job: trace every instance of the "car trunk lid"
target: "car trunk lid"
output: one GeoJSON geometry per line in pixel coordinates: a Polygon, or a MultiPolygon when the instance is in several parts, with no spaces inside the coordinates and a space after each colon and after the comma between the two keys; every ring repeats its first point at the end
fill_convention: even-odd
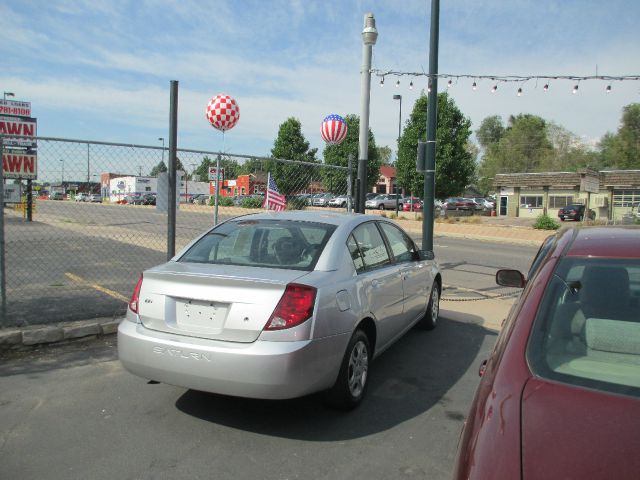
{"type": "Polygon", "coordinates": [[[640,400],[634,398],[533,378],[527,382],[522,398],[522,468],[524,480],[557,478],[570,479],[583,479],[636,478],[640,469],[640,400]]]}
{"type": "Polygon", "coordinates": [[[252,342],[257,339],[281,297],[287,284],[305,276],[308,272],[294,270],[172,262],[145,272],[139,298],[139,317],[144,326],[149,329],[189,336],[235,342],[252,342]]]}

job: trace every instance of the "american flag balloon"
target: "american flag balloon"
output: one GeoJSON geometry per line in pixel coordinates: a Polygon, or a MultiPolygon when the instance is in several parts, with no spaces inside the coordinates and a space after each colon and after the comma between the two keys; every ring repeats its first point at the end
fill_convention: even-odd
{"type": "Polygon", "coordinates": [[[329,145],[340,144],[344,139],[347,133],[347,125],[343,117],[336,114],[331,114],[326,117],[322,123],[321,128],[321,135],[324,141],[329,145]]]}
{"type": "Polygon", "coordinates": [[[206,109],[206,118],[214,128],[223,131],[229,130],[236,125],[240,117],[240,113],[239,106],[235,99],[226,94],[219,94],[210,100],[206,109]]]}

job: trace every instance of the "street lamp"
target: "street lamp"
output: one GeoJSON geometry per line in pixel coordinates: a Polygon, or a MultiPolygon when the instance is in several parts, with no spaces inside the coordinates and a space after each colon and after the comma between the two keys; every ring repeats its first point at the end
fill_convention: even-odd
{"type": "Polygon", "coordinates": [[[164,162],[164,151],[165,141],[164,137],[160,137],[159,136],[158,141],[162,141],[162,162],[164,162]]]}
{"type": "Polygon", "coordinates": [[[6,100],[7,97],[15,97],[15,94],[12,92],[5,92],[7,91],[3,92],[3,100],[6,100]]]}
{"type": "Polygon", "coordinates": [[[61,183],[61,185],[64,191],[64,185],[63,187],[64,179],[64,159],[62,159],[58,160],[62,163],[61,183]]]}
{"type": "Polygon", "coordinates": [[[362,33],[363,48],[362,53],[361,82],[361,110],[359,130],[359,147],[358,170],[359,186],[357,208],[357,213],[364,213],[367,178],[368,144],[369,132],[370,81],[371,79],[371,67],[372,47],[376,44],[378,34],[373,13],[367,13],[364,17],[364,27],[362,33]]]}

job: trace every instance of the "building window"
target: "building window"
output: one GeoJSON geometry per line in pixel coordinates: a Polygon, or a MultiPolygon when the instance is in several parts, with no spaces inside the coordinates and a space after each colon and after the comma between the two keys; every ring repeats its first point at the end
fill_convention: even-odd
{"type": "Polygon", "coordinates": [[[640,189],[635,189],[633,190],[615,190],[613,197],[613,203],[614,207],[631,207],[639,203],[640,203],[640,189]]]}
{"type": "Polygon", "coordinates": [[[241,195],[244,195],[245,193],[245,187],[241,187],[241,195]]]}
{"type": "Polygon", "coordinates": [[[543,196],[521,196],[520,201],[522,208],[543,208],[543,196]]]}
{"type": "Polygon", "coordinates": [[[148,187],[145,187],[145,191],[149,192],[151,191],[151,187],[150,186],[146,186],[148,187]]]}
{"type": "Polygon", "coordinates": [[[549,196],[549,208],[561,208],[565,207],[574,203],[573,196],[549,196]]]}

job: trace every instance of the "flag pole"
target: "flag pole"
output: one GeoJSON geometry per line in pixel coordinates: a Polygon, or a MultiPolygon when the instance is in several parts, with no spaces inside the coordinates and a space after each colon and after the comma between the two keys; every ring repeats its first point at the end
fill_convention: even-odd
{"type": "Polygon", "coordinates": [[[264,206],[265,204],[265,209],[268,210],[269,208],[269,194],[270,176],[270,170],[268,173],[267,185],[265,199],[264,206]]]}

